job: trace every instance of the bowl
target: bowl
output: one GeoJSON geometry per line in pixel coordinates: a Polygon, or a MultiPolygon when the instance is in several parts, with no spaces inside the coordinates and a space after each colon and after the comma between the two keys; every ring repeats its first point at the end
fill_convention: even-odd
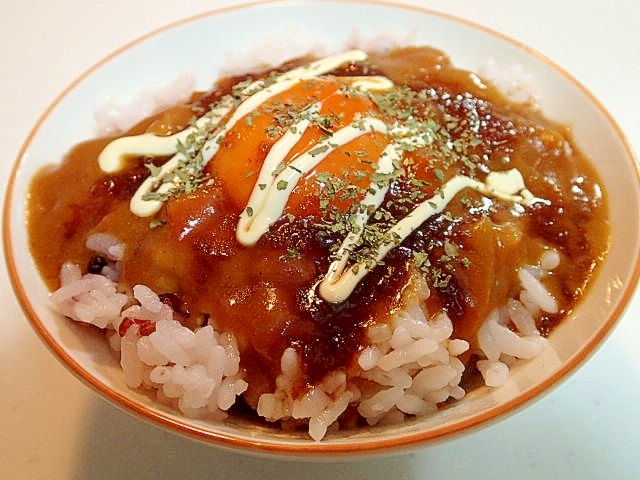
{"type": "Polygon", "coordinates": [[[133,42],[96,64],[66,89],[40,118],[22,148],[9,180],[3,220],[3,237],[9,274],[17,296],[30,323],[51,351],[74,375],[124,411],[173,432],[223,448],[260,455],[310,459],[339,459],[399,452],[450,439],[505,417],[543,395],[583,364],[611,332],[631,298],[640,273],[640,185],[637,161],[621,130],[600,103],[569,74],[529,48],[488,29],[432,11],[377,2],[300,2],[263,3],[211,12],[173,24],[133,42]],[[496,389],[478,388],[458,402],[438,413],[399,425],[339,431],[317,443],[301,433],[282,431],[239,418],[217,423],[189,419],[151,400],[146,394],[127,388],[118,362],[101,334],[63,319],[51,309],[46,288],[31,257],[25,225],[25,204],[30,180],[39,168],[63,157],[72,145],[95,136],[95,113],[104,109],[104,99],[110,95],[123,104],[134,102],[147,87],[171,84],[182,72],[192,72],[196,88],[203,89],[222,74],[254,63],[256,58],[273,64],[307,52],[310,46],[317,52],[342,50],[354,42],[371,48],[405,44],[430,45],[445,51],[456,66],[485,73],[513,95],[531,94],[548,117],[570,126],[578,145],[595,165],[608,192],[612,232],[609,252],[587,293],[574,311],[549,336],[549,347],[540,356],[513,369],[508,384],[496,389]]]}

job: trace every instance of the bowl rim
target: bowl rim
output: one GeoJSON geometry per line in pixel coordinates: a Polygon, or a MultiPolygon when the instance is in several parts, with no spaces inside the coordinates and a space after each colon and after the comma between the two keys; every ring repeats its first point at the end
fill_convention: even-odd
{"type": "MultiPolygon", "coordinates": [[[[417,431],[382,439],[367,439],[360,443],[303,442],[280,443],[277,439],[264,441],[254,438],[206,429],[179,420],[158,410],[153,410],[127,397],[99,380],[74,360],[54,338],[39,317],[20,277],[12,243],[11,211],[16,200],[14,196],[16,180],[21,166],[25,161],[31,145],[41,128],[52,112],[79,84],[114,58],[152,37],[201,19],[225,14],[230,12],[317,2],[318,0],[265,0],[208,10],[165,25],[140,36],[118,48],[84,71],[63,90],[43,112],[29,132],[20,149],[12,167],[8,181],[2,218],[4,254],[9,278],[18,301],[30,324],[47,347],[62,364],[84,383],[99,392],[103,398],[127,413],[192,439],[238,452],[268,455],[278,454],[290,459],[301,458],[310,459],[329,454],[341,458],[345,456],[388,453],[415,448],[461,435],[496,421],[521,409],[544,392],[548,392],[571,374],[593,354],[611,332],[631,301],[640,277],[640,257],[636,259],[628,284],[623,286],[619,302],[591,339],[577,350],[560,368],[543,381],[529,388],[512,399],[462,420],[436,427],[426,432],[417,431]]],[[[640,166],[630,142],[617,122],[600,101],[584,86],[563,68],[531,47],[502,33],[467,19],[421,6],[409,5],[386,0],[348,0],[344,3],[380,6],[416,12],[452,21],[485,33],[518,48],[559,73],[585,95],[593,106],[603,114],[632,161],[636,179],[640,184],[640,166]]],[[[333,0],[321,0],[324,4],[333,0]]]]}

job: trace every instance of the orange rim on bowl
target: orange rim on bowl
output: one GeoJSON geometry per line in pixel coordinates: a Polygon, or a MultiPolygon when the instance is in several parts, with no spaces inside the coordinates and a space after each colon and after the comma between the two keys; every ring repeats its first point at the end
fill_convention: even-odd
{"type": "MultiPolygon", "coordinates": [[[[28,249],[24,244],[24,192],[29,179],[23,168],[30,161],[33,145],[54,113],[76,89],[115,60],[153,39],[189,28],[191,24],[225,20],[225,16],[246,14],[253,11],[279,13],[284,10],[318,8],[332,3],[340,3],[345,8],[375,9],[379,12],[397,12],[430,20],[444,29],[452,27],[485,37],[516,50],[531,61],[539,63],[559,77],[583,98],[582,102],[598,114],[600,123],[608,125],[626,170],[623,174],[629,187],[627,193],[637,202],[640,198],[640,177],[637,162],[628,141],[614,120],[598,100],[566,72],[530,48],[500,34],[467,21],[424,9],[382,2],[353,0],[348,2],[272,2],[258,3],[210,12],[178,22],[151,33],[121,48],[91,68],[67,88],[42,115],[24,143],[10,177],[3,217],[3,238],[9,274],[17,296],[32,326],[58,359],[83,381],[121,408],[153,423],[198,440],[232,449],[256,453],[306,457],[320,456],[329,454],[337,456],[389,452],[422,446],[426,443],[449,438],[503,417],[548,391],[585,361],[603,341],[613,328],[631,299],[640,274],[640,232],[637,215],[624,227],[630,238],[626,240],[612,239],[612,253],[619,256],[618,249],[626,248],[627,260],[623,270],[620,266],[609,268],[606,260],[598,276],[598,286],[591,289],[603,297],[592,315],[607,317],[594,319],[595,325],[580,344],[563,358],[536,383],[512,395],[497,400],[486,408],[461,414],[457,417],[442,417],[439,425],[436,420],[427,428],[419,423],[388,429],[375,429],[365,432],[349,432],[317,442],[301,437],[288,438],[245,426],[237,430],[233,427],[189,421],[176,414],[140,401],[113,385],[104,377],[91,371],[59,341],[58,335],[44,319],[43,299],[34,299],[27,275],[33,276],[34,265],[26,266],[28,249]]],[[[624,202],[614,199],[610,208],[613,213],[617,202],[624,202]]],[[[446,44],[434,45],[448,53],[446,44]]],[[[578,306],[578,316],[584,315],[578,306]]],[[[44,291],[41,284],[37,291],[44,291]]]]}

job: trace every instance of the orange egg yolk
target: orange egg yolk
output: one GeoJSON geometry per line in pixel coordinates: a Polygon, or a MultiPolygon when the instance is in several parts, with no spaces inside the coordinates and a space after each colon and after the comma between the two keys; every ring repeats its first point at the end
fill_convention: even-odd
{"type": "MultiPolygon", "coordinates": [[[[303,111],[313,104],[320,102],[319,113],[297,142],[283,158],[283,164],[287,165],[304,153],[311,150],[324,140],[330,140],[332,134],[366,116],[381,116],[374,102],[367,96],[346,92],[346,83],[336,78],[317,78],[302,81],[284,92],[276,94],[230,128],[221,143],[219,150],[206,167],[206,172],[214,177],[238,211],[244,209],[266,157],[272,147],[290,127],[294,129],[303,111]]],[[[320,197],[328,179],[332,179],[331,189],[339,185],[342,189],[328,199],[328,208],[346,211],[351,205],[360,201],[369,185],[380,155],[389,142],[385,134],[375,131],[368,131],[343,145],[338,145],[316,166],[303,174],[289,197],[285,212],[298,216],[321,216],[320,197]]]]}

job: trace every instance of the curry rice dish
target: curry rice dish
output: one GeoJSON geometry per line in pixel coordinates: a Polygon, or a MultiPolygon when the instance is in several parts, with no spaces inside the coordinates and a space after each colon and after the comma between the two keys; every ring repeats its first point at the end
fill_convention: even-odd
{"type": "Polygon", "coordinates": [[[194,93],[189,102],[161,111],[119,136],[91,140],[75,146],[61,163],[44,168],[32,181],[28,209],[31,250],[61,314],[101,329],[120,360],[128,386],[153,392],[158,400],[188,415],[222,421],[227,415],[248,415],[275,428],[304,429],[317,441],[333,430],[404,421],[437,411],[481,384],[493,387],[504,384],[514,363],[535,357],[545,348],[547,335],[575,307],[606,251],[609,237],[607,201],[596,172],[574,144],[569,129],[546,119],[532,102],[516,103],[474,73],[457,69],[443,52],[429,47],[409,47],[384,53],[349,51],[323,58],[299,58],[272,70],[219,80],[210,91],[194,93]]]}

